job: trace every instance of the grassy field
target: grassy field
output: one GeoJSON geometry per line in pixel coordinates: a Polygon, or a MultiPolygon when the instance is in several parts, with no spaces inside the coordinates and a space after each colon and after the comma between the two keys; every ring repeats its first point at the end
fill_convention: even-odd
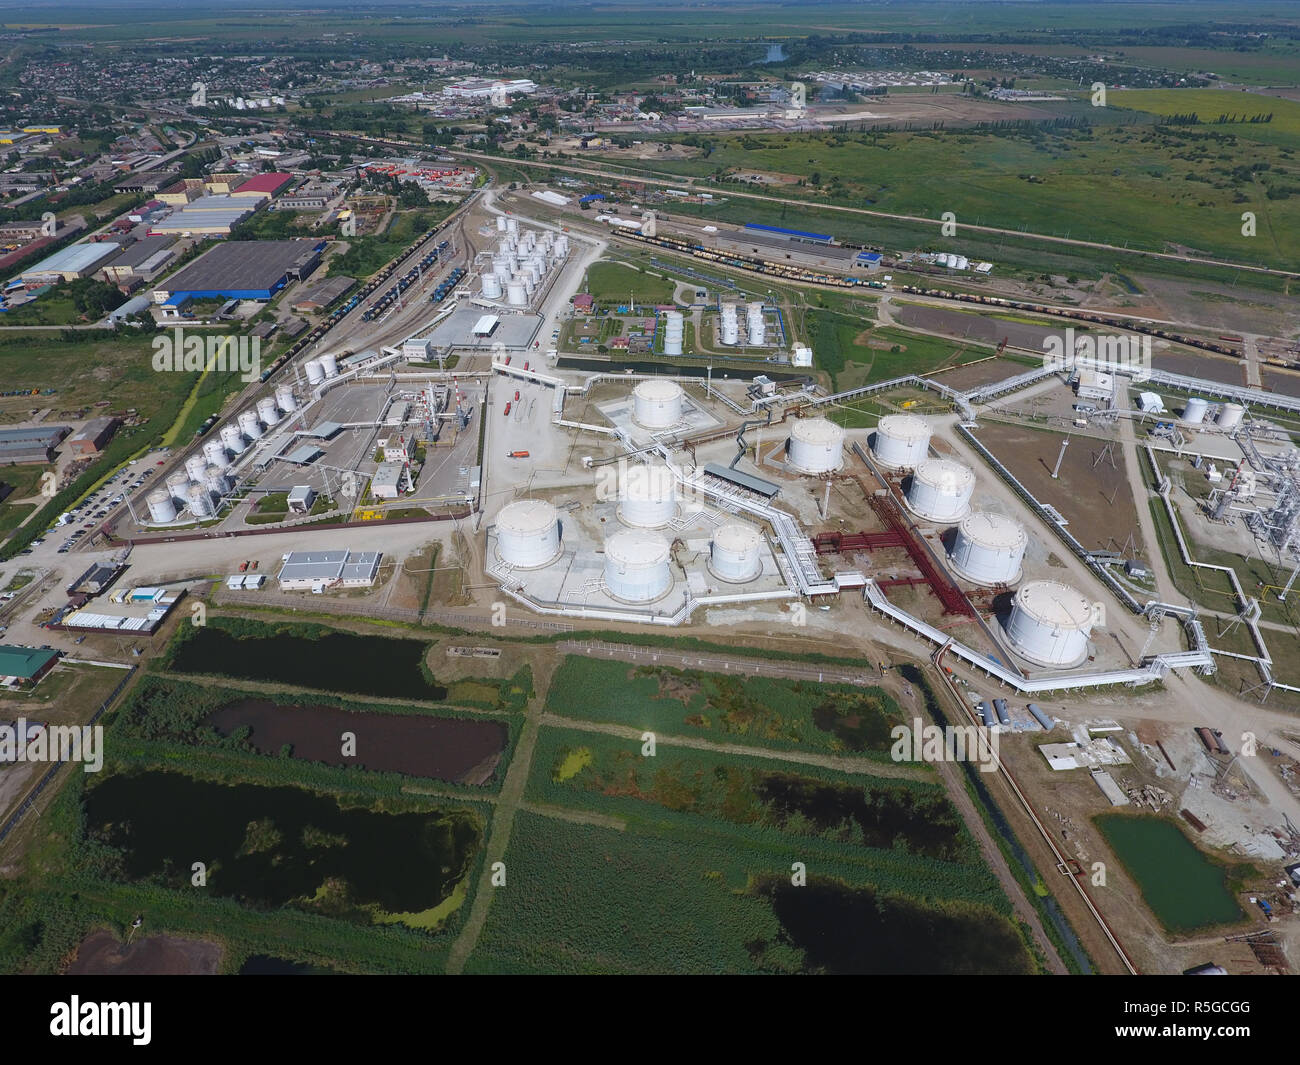
{"type": "Polygon", "coordinates": [[[651,268],[643,271],[634,267],[614,262],[598,262],[589,267],[582,291],[590,293],[598,304],[606,306],[625,305],[634,297],[638,304],[671,302],[675,286],[673,282],[650,272],[651,268]]]}

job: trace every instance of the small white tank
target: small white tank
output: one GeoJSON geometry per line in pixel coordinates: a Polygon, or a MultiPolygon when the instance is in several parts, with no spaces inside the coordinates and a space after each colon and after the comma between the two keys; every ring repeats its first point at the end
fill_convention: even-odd
{"type": "Polygon", "coordinates": [[[731,583],[745,583],[759,576],[762,570],[762,534],[758,528],[748,523],[736,521],[723,524],[715,530],[711,544],[709,568],[718,578],[731,583]]]}
{"type": "Polygon", "coordinates": [[[195,484],[190,487],[187,498],[189,509],[193,516],[201,518],[210,516],[213,512],[210,497],[207,489],[202,484],[195,484]]]}
{"type": "Polygon", "coordinates": [[[979,511],[970,514],[960,522],[950,553],[950,565],[959,575],[973,583],[990,586],[1016,584],[1020,579],[1022,562],[1027,543],[1027,535],[1023,525],[1015,519],[990,512],[979,511]]]}
{"type": "Polygon", "coordinates": [[[1081,663],[1087,657],[1089,636],[1096,617],[1096,607],[1083,593],[1065,584],[1049,580],[1026,582],[1015,595],[1005,626],[1006,635],[1017,653],[1029,661],[1044,666],[1072,667],[1081,663]]]}
{"type": "Polygon", "coordinates": [[[555,507],[546,501],[526,499],[508,504],[500,510],[496,518],[497,554],[502,562],[521,569],[539,568],[555,560],[560,553],[561,535],[559,515],[555,507]]]}
{"type": "Polygon", "coordinates": [[[1192,397],[1186,403],[1181,420],[1188,424],[1201,424],[1205,418],[1210,406],[1208,401],[1200,397],[1192,397]]]}
{"type": "Polygon", "coordinates": [[[954,523],[960,521],[968,512],[975,481],[974,471],[964,464],[946,459],[927,459],[917,465],[905,497],[908,507],[919,517],[938,523],[954,523]]]}
{"type": "Polygon", "coordinates": [[[484,274],[482,281],[482,294],[484,298],[495,301],[501,299],[503,290],[500,278],[495,272],[484,274]]]}
{"type": "Polygon", "coordinates": [[[200,453],[189,456],[185,461],[184,466],[188,481],[199,482],[203,479],[208,463],[204,456],[200,453]]]}
{"type": "Polygon", "coordinates": [[[338,372],[337,357],[333,354],[320,355],[320,366],[325,378],[330,379],[338,376],[338,372]]]}
{"type": "Polygon", "coordinates": [[[670,544],[662,535],[651,531],[627,529],[616,532],[605,541],[604,580],[606,591],[614,598],[631,603],[648,603],[660,598],[669,590],[672,584],[670,565],[670,544]]]}
{"type": "Polygon", "coordinates": [[[203,454],[208,464],[224,468],[229,465],[225,447],[219,440],[212,439],[205,442],[203,446],[203,454]]]}
{"type": "Polygon", "coordinates": [[[799,471],[812,474],[830,473],[843,466],[844,429],[823,417],[796,419],[791,427],[787,451],[789,464],[799,471]]]}
{"type": "Polygon", "coordinates": [[[228,423],[220,429],[220,438],[222,443],[228,451],[237,456],[245,451],[247,447],[242,434],[236,424],[228,423]]]}
{"type": "Polygon", "coordinates": [[[1245,413],[1245,409],[1243,405],[1230,401],[1222,406],[1216,418],[1216,424],[1221,428],[1227,430],[1237,427],[1243,420],[1245,413]]]}
{"type": "Polygon", "coordinates": [[[633,390],[634,420],[641,426],[648,429],[665,429],[678,423],[682,419],[683,401],[683,391],[675,381],[663,379],[648,379],[637,384],[633,390]]]}
{"type": "Polygon", "coordinates": [[[913,414],[890,414],[881,418],[871,440],[871,449],[876,459],[881,465],[894,469],[913,469],[927,458],[931,431],[929,424],[925,419],[913,414]]]}
{"type": "Polygon", "coordinates": [[[320,385],[325,379],[325,373],[318,358],[308,360],[302,365],[307,378],[308,384],[312,387],[320,385]]]}
{"type": "Polygon", "coordinates": [[[251,441],[255,441],[261,438],[263,431],[256,412],[252,409],[241,412],[238,416],[238,423],[241,433],[251,441]]]}
{"type": "Polygon", "coordinates": [[[223,496],[231,489],[230,481],[225,472],[220,466],[212,465],[207,468],[203,479],[203,483],[207,490],[217,496],[223,496]]]}
{"type": "Polygon", "coordinates": [[[146,500],[148,507],[151,521],[155,523],[169,523],[175,520],[177,513],[175,502],[170,494],[163,490],[155,490],[147,495],[146,500]]]}
{"type": "Polygon", "coordinates": [[[259,420],[268,427],[276,425],[281,419],[280,412],[273,397],[264,397],[257,402],[256,407],[259,420]]]}
{"type": "Polygon", "coordinates": [[[298,405],[291,385],[287,383],[277,386],[275,393],[275,401],[280,411],[286,414],[295,412],[298,405]]]}
{"type": "Polygon", "coordinates": [[[631,463],[621,475],[619,517],[626,525],[643,528],[660,528],[669,524],[677,514],[677,485],[672,472],[664,465],[631,463]]]}

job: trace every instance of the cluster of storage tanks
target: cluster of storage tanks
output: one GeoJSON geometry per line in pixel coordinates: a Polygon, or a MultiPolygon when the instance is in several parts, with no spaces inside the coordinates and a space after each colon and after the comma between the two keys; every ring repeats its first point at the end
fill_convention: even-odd
{"type": "Polygon", "coordinates": [[[251,442],[262,438],[265,430],[279,423],[286,415],[295,411],[298,405],[291,386],[284,384],[278,386],[273,397],[265,397],[221,428],[217,438],[207,440],[199,453],[189,456],[184,465],[184,472],[178,471],[166,478],[165,487],[149,493],[145,498],[153,523],[165,524],[175,521],[180,510],[188,509],[195,518],[209,517],[215,513],[213,497],[220,498],[231,490],[230,457],[242,454],[251,442]]]}
{"type": "Polygon", "coordinates": [[[315,388],[327,380],[338,376],[339,372],[336,355],[327,354],[306,361],[303,365],[303,369],[310,387],[315,388]]]}
{"type": "MultiPolygon", "coordinates": [[[[609,534],[604,543],[603,585],[608,595],[627,604],[648,604],[661,598],[672,588],[671,541],[663,531],[677,516],[679,493],[675,477],[665,464],[653,463],[630,465],[620,480],[617,515],[623,527],[609,534]]],[[[560,512],[550,503],[539,500],[520,500],[501,509],[496,522],[498,559],[513,569],[537,569],[553,563],[562,551],[560,512]]],[[[758,528],[742,521],[730,521],[716,528],[710,546],[709,569],[718,579],[737,584],[747,583],[762,574],[763,536],[758,528]]]]}
{"type": "Polygon", "coordinates": [[[935,260],[935,265],[949,269],[962,270],[968,270],[970,265],[968,257],[947,253],[940,253],[935,260]]]}
{"type": "Polygon", "coordinates": [[[491,267],[482,274],[481,293],[484,299],[498,301],[504,298],[509,306],[522,308],[529,304],[547,272],[565,260],[569,253],[569,237],[544,231],[540,234],[532,230],[520,231],[517,219],[498,215],[497,224],[499,239],[491,257],[491,267]]]}
{"type": "Polygon", "coordinates": [[[677,311],[668,311],[665,316],[664,353],[668,355],[681,355],[683,351],[684,325],[684,315],[677,311]]]}
{"type": "MultiPolygon", "coordinates": [[[[1232,430],[1241,424],[1245,415],[1245,409],[1243,405],[1233,402],[1221,404],[1214,418],[1214,424],[1222,430],[1232,430]]],[[[1186,403],[1181,420],[1186,425],[1203,425],[1211,409],[1211,402],[1201,397],[1191,397],[1186,403]]]]}
{"type": "MultiPolygon", "coordinates": [[[[766,325],[764,317],[764,305],[761,300],[747,303],[746,313],[747,345],[754,346],[766,344],[766,325]]],[[[738,305],[734,303],[724,303],[721,308],[720,330],[719,341],[727,346],[739,344],[739,318],[738,305]]]]}

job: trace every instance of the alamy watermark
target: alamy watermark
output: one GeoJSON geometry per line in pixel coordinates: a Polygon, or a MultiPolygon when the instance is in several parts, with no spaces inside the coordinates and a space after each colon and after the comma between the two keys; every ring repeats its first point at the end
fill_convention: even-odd
{"type": "Polygon", "coordinates": [[[890,751],[891,757],[895,762],[974,762],[982,772],[994,772],[998,767],[998,732],[983,726],[971,725],[926,725],[917,717],[909,724],[896,725],[889,734],[894,741],[890,751]]]}
{"type": "Polygon", "coordinates": [[[151,342],[153,347],[152,366],[158,372],[216,371],[220,372],[239,371],[242,381],[251,382],[259,379],[261,372],[261,339],[256,337],[221,335],[185,335],[183,328],[178,326],[171,333],[157,336],[151,342]]]}
{"type": "Polygon", "coordinates": [[[1113,334],[1084,331],[1076,335],[1074,327],[1067,327],[1062,334],[1051,334],[1043,339],[1043,364],[1045,368],[1064,370],[1075,369],[1125,375],[1138,380],[1147,379],[1152,368],[1152,345],[1150,336],[1138,334],[1113,334]]]}
{"type": "Polygon", "coordinates": [[[39,763],[80,762],[87,773],[101,771],[103,764],[103,726],[75,726],[29,725],[26,719],[20,717],[15,724],[0,725],[0,763],[39,763]]]}

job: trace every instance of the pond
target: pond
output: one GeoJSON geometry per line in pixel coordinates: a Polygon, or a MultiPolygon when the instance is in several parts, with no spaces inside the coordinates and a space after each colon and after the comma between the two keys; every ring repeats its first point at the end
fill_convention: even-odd
{"type": "Polygon", "coordinates": [[[431,812],[388,814],[357,808],[341,808],[336,799],[299,788],[219,784],[171,772],[151,771],[135,774],[117,774],[88,789],[83,801],[88,835],[122,851],[121,870],[129,880],[159,882],[176,889],[203,891],[258,909],[290,905],[363,923],[393,915],[417,915],[433,909],[450,897],[467,871],[481,840],[480,820],[471,810],[451,808],[431,812]],[[206,887],[192,886],[194,862],[206,865],[206,887]]]}
{"type": "Polygon", "coordinates": [[[439,702],[447,697],[447,689],[431,682],[421,668],[428,645],[424,641],[332,631],[315,638],[274,629],[265,635],[241,638],[214,624],[200,628],[176,646],[170,668],[181,673],[217,674],[247,680],[264,680],[299,687],[439,702]]]}
{"type": "Polygon", "coordinates": [[[1226,885],[1226,870],[1201,852],[1174,823],[1162,817],[1104,814],[1095,818],[1095,822],[1118,859],[1137,883],[1144,899],[1161,923],[1171,931],[1182,932],[1239,921],[1244,914],[1226,885]]]}

